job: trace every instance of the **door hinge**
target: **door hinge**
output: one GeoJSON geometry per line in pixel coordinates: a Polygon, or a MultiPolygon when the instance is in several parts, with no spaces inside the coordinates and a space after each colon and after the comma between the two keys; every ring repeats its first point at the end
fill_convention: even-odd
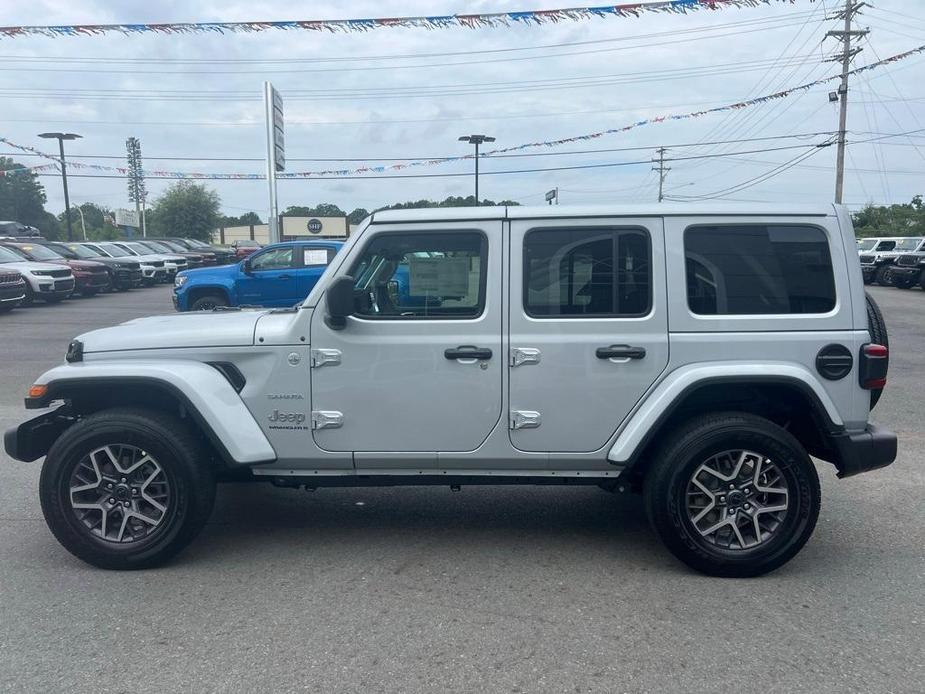
{"type": "Polygon", "coordinates": [[[541,359],[541,354],[539,349],[533,348],[519,348],[515,347],[510,349],[510,358],[509,363],[511,367],[516,367],[521,365],[534,364],[540,363],[541,359]]]}
{"type": "Polygon", "coordinates": [[[311,414],[311,422],[313,430],[321,429],[338,428],[342,427],[344,418],[343,413],[336,411],[315,411],[313,410],[311,414]]]}
{"type": "Polygon", "coordinates": [[[320,367],[328,364],[333,365],[337,365],[341,363],[342,352],[337,349],[311,349],[311,367],[314,368],[320,367]]]}
{"type": "Polygon", "coordinates": [[[541,413],[534,411],[519,411],[515,410],[510,412],[510,427],[512,430],[538,428],[541,424],[541,413]]]}

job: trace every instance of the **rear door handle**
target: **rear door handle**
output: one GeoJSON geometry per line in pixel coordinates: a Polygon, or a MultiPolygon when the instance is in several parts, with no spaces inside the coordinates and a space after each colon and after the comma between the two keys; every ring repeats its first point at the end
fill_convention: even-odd
{"type": "Polygon", "coordinates": [[[481,348],[470,345],[463,345],[456,348],[449,348],[444,351],[444,355],[446,359],[451,360],[469,359],[470,360],[488,360],[492,358],[493,353],[491,349],[487,348],[481,348]]]}
{"type": "Polygon", "coordinates": [[[643,359],[646,355],[646,349],[642,347],[631,346],[627,345],[612,345],[608,347],[600,347],[596,349],[596,356],[600,359],[643,359]]]}

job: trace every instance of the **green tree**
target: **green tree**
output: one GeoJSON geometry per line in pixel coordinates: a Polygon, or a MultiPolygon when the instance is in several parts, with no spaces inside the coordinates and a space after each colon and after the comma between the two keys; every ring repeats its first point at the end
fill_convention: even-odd
{"type": "Polygon", "coordinates": [[[256,212],[248,212],[239,216],[232,216],[222,215],[219,220],[218,226],[222,227],[259,225],[263,223],[256,212]]]}
{"type": "Polygon", "coordinates": [[[180,180],[170,186],[155,202],[147,217],[149,236],[180,236],[209,241],[213,231],[219,226],[220,214],[220,198],[216,191],[208,189],[205,185],[186,180],[180,180]]]}
{"type": "Polygon", "coordinates": [[[368,215],[369,217],[369,212],[364,208],[357,208],[347,215],[348,224],[355,225],[361,223],[368,215]]]}
{"type": "Polygon", "coordinates": [[[925,204],[921,195],[915,195],[910,203],[896,204],[885,206],[869,204],[852,215],[856,234],[860,237],[883,236],[925,236],[925,204]]]}
{"type": "Polygon", "coordinates": [[[282,212],[282,216],[293,217],[345,217],[346,213],[335,204],[329,203],[321,203],[314,207],[300,206],[289,206],[282,212]]]}
{"type": "MultiPolygon", "coordinates": [[[[112,210],[91,202],[85,202],[77,206],[83,214],[83,222],[85,226],[88,240],[114,240],[122,237],[121,231],[112,224],[112,210]]],[[[74,232],[76,238],[82,238],[83,232],[80,213],[72,207],[69,212],[74,232]]],[[[66,228],[65,214],[61,213],[57,218],[60,228],[66,228]]]]}
{"type": "Polygon", "coordinates": [[[38,228],[48,238],[59,239],[59,230],[57,220],[45,210],[44,205],[47,199],[44,189],[36,174],[25,172],[23,165],[7,157],[0,157],[0,172],[24,170],[21,172],[0,174],[0,220],[15,221],[38,228]]]}

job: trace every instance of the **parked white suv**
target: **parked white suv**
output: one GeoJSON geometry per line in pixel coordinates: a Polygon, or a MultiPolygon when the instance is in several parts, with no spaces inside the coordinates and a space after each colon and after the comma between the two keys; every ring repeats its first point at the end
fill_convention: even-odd
{"type": "Polygon", "coordinates": [[[142,274],[142,283],[146,286],[150,286],[167,281],[167,271],[163,260],[156,260],[148,258],[142,258],[113,242],[84,242],[80,245],[87,246],[107,257],[116,258],[125,258],[139,263],[142,274]]]}
{"type": "Polygon", "coordinates": [[[71,295],[75,288],[75,279],[70,268],[59,264],[31,261],[7,248],[0,247],[0,269],[7,269],[19,271],[26,283],[25,290],[25,296],[22,301],[23,305],[27,305],[38,299],[50,303],[62,301],[71,295]]]}
{"type": "Polygon", "coordinates": [[[820,484],[811,456],[833,463],[842,477],[890,464],[897,454],[896,435],[867,422],[886,380],[888,352],[883,319],[864,291],[850,217],[842,206],[700,206],[494,207],[377,212],[359,227],[302,304],[292,309],[222,311],[147,318],[81,335],[69,345],[65,364],[43,374],[28,393],[27,408],[64,404],[6,433],[6,451],[20,461],[45,457],[39,493],[47,523],[66,548],[89,563],[108,568],[140,568],[162,563],[194,538],[211,512],[216,480],[265,480],[281,486],[540,483],[597,485],[611,491],[641,491],[651,522],[672,553],[691,566],[713,575],[744,576],[768,572],[794,557],[813,531],[819,512],[820,484]]]}

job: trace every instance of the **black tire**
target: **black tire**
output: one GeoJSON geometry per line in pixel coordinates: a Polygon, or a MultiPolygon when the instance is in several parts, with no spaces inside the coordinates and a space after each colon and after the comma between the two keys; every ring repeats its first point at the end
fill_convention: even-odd
{"type": "Polygon", "coordinates": [[[897,288],[904,289],[911,289],[915,284],[914,280],[906,279],[896,279],[894,276],[893,281],[893,286],[897,288]]]}
{"type": "Polygon", "coordinates": [[[218,307],[228,306],[229,302],[225,297],[218,294],[209,294],[200,297],[194,301],[190,307],[190,311],[205,311],[212,310],[218,307]]]}
{"type": "Polygon", "coordinates": [[[892,286],[892,267],[889,265],[883,265],[876,272],[875,279],[876,283],[881,286],[892,286]]]}
{"type": "MultiPolygon", "coordinates": [[[[762,575],[778,568],[795,556],[813,533],[820,509],[820,485],[814,465],[802,446],[790,433],[766,419],[749,414],[718,413],[695,418],[684,425],[658,449],[644,479],[644,500],[650,523],[670,551],[687,565],[708,575],[726,577],[746,577],[762,575]],[[722,548],[703,537],[688,513],[688,487],[699,466],[715,455],[738,450],[753,451],[773,462],[789,489],[787,508],[777,527],[761,542],[747,548],[722,548]]],[[[720,507],[720,518],[725,518],[720,507]]]]}
{"type": "MultiPolygon", "coordinates": [[[[889,338],[886,323],[878,304],[870,294],[865,291],[866,306],[868,321],[868,326],[871,337],[873,343],[889,347],[889,338]]],[[[870,410],[874,409],[882,396],[883,388],[871,390],[870,401],[870,410]]],[[[889,365],[887,361],[887,370],[889,365]]]]}
{"type": "Polygon", "coordinates": [[[98,294],[101,288],[87,288],[80,292],[81,296],[87,298],[92,297],[98,294]]]}
{"type": "MultiPolygon", "coordinates": [[[[52,446],[43,465],[40,482],[40,499],[46,522],[55,536],[66,549],[85,562],[104,569],[129,570],[150,568],[164,563],[188,545],[200,531],[209,517],[214,503],[215,481],[211,464],[193,432],[179,418],[156,411],[137,408],[117,408],[98,412],[85,418],[65,431],[52,446]],[[72,474],[90,452],[105,446],[134,446],[155,459],[165,475],[170,495],[158,525],[148,535],[128,542],[104,539],[92,533],[72,509],[70,486],[72,474]]],[[[109,512],[122,513],[117,507],[109,512]]]]}
{"type": "Polygon", "coordinates": [[[925,291],[925,271],[924,271],[920,273],[919,280],[918,282],[921,289],[925,291]]]}
{"type": "Polygon", "coordinates": [[[20,306],[25,307],[32,305],[34,302],[34,292],[31,285],[26,281],[25,290],[25,295],[23,299],[20,304],[20,306]]]}

